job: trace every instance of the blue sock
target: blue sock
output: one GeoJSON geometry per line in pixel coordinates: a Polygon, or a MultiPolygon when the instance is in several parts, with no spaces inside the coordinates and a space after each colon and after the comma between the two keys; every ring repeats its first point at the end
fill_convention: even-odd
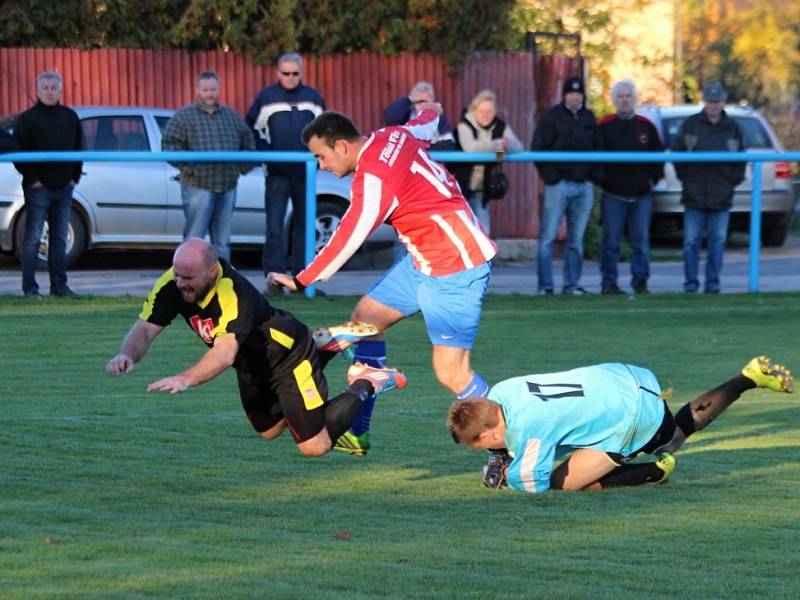
{"type": "MultiPolygon", "coordinates": [[[[355,344],[355,351],[354,362],[360,362],[376,368],[383,368],[386,363],[386,340],[379,341],[361,341],[355,344]]],[[[350,430],[353,434],[359,436],[367,432],[370,427],[371,417],[374,409],[376,396],[372,394],[369,399],[363,402],[358,415],[351,425],[350,430]]]]}
{"type": "Polygon", "coordinates": [[[481,397],[485,398],[489,391],[489,385],[476,371],[472,379],[465,389],[457,395],[458,400],[468,398],[481,397]]]}

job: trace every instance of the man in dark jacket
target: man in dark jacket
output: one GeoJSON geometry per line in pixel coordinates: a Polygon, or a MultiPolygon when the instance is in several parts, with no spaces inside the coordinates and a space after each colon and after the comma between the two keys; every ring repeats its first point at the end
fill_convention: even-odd
{"type": "MultiPolygon", "coordinates": [[[[603,170],[600,165],[589,163],[555,163],[537,162],[536,167],[545,184],[537,257],[538,289],[540,293],[552,294],[554,287],[552,270],[553,247],[561,220],[565,213],[567,217],[567,235],[564,268],[563,293],[569,295],[583,295],[587,293],[579,284],[582,266],[584,233],[591,213],[593,202],[592,181],[600,182],[603,170]]],[[[581,77],[572,77],[566,81],[563,87],[563,101],[547,110],[543,115],[535,131],[531,147],[532,151],[602,151],[602,141],[594,113],[585,107],[585,89],[581,77]]]]}
{"type": "MultiPolygon", "coordinates": [[[[23,176],[22,184],[25,201],[25,227],[22,252],[22,287],[25,298],[42,299],[35,275],[38,259],[38,249],[44,225],[44,219],[48,219],[48,262],[51,296],[76,296],[67,285],[66,262],[66,250],[73,189],[81,177],[82,162],[69,163],[15,163],[15,167],[23,176]]],[[[54,72],[44,71],[37,76],[37,103],[21,115],[15,124],[14,139],[20,151],[74,151],[83,149],[81,126],[77,113],[59,103],[63,86],[61,76],[54,72]]]]}
{"type": "MultiPolygon", "coordinates": [[[[742,162],[727,163],[675,163],[675,169],[683,187],[681,201],[684,205],[684,231],[683,254],[685,279],[684,288],[685,292],[696,293],[699,288],[698,276],[700,248],[704,232],[707,238],[708,251],[706,264],[705,293],[720,293],[720,279],[728,227],[729,217],[735,187],[744,180],[746,164],[742,162]]],[[[672,151],[713,151],[734,152],[744,150],[743,136],[737,123],[726,115],[724,108],[726,92],[718,82],[706,85],[703,91],[704,108],[700,113],[687,117],[672,143],[672,151]]]]}
{"type": "MultiPolygon", "coordinates": [[[[277,63],[277,83],[266,87],[257,95],[246,117],[246,122],[258,132],[256,143],[258,151],[307,151],[307,147],[301,142],[301,133],[304,127],[325,110],[325,102],[316,90],[302,83],[302,59],[298,54],[291,53],[280,56],[277,63]]],[[[297,275],[305,266],[305,217],[306,179],[304,163],[267,163],[265,201],[266,223],[266,237],[262,257],[262,265],[265,275],[270,272],[286,272],[286,245],[284,240],[283,229],[288,200],[292,199],[293,211],[291,240],[292,270],[297,275]]],[[[277,295],[282,293],[281,287],[267,285],[267,295],[277,295]]]]}
{"type": "MultiPolygon", "coordinates": [[[[617,284],[620,243],[626,228],[632,248],[630,267],[632,276],[631,285],[635,293],[647,293],[647,281],[649,277],[649,229],[652,213],[651,191],[654,184],[664,176],[663,163],[609,163],[604,166],[601,200],[603,235],[601,256],[602,294],[625,294],[617,284]]],[[[600,130],[605,150],[615,152],[661,152],[665,149],[652,122],[634,112],[637,99],[636,85],[630,80],[621,80],[611,87],[611,99],[617,111],[601,120],[600,130]]]]}

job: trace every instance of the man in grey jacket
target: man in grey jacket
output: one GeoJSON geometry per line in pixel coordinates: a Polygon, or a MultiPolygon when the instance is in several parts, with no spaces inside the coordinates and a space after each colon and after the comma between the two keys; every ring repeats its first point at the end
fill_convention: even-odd
{"type": "MultiPolygon", "coordinates": [[[[684,230],[683,253],[685,278],[684,291],[695,294],[699,288],[698,278],[700,247],[705,232],[708,247],[705,274],[705,293],[720,293],[720,280],[730,212],[735,187],[744,180],[746,163],[742,162],[725,163],[675,163],[675,169],[683,187],[681,201],[684,205],[684,230]]],[[[700,113],[688,117],[673,140],[672,151],[689,152],[696,151],[735,152],[744,150],[743,136],[737,123],[726,115],[724,108],[727,93],[719,83],[705,85],[703,92],[704,107],[700,113]]]]}

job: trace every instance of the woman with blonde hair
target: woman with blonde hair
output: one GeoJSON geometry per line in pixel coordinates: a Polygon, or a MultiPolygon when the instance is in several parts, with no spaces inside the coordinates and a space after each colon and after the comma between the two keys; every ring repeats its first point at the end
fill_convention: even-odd
{"type": "MultiPolygon", "coordinates": [[[[481,91],[474,97],[457,126],[457,134],[460,147],[464,152],[498,152],[498,158],[502,158],[502,153],[520,151],[524,148],[507,122],[497,117],[496,96],[491,90],[486,89],[481,91]]],[[[461,163],[452,169],[457,178],[467,200],[488,235],[490,227],[488,204],[493,199],[487,195],[486,185],[489,180],[487,174],[494,163],[461,163]]]]}

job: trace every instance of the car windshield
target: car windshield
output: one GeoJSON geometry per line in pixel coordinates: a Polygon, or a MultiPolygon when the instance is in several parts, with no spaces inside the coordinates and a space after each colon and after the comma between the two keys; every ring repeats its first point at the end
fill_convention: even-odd
{"type": "MultiPolygon", "coordinates": [[[[758,148],[767,148],[772,149],[773,145],[767,132],[763,125],[759,120],[755,118],[734,116],[733,118],[739,126],[743,135],[745,149],[758,148]]],[[[679,117],[669,117],[663,119],[664,134],[665,138],[664,143],[667,148],[671,148],[673,138],[678,132],[686,116],[679,117]]]]}

